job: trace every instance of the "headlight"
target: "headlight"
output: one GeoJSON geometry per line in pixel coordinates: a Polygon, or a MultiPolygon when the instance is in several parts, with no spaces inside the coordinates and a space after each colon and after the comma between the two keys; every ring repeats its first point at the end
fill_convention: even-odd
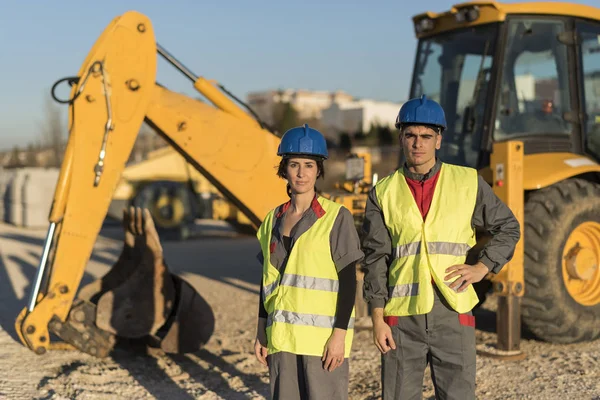
{"type": "Polygon", "coordinates": [[[455,17],[457,22],[461,23],[464,22],[472,22],[479,18],[480,13],[479,11],[479,7],[477,6],[473,6],[469,7],[466,7],[462,8],[456,13],[455,17]]]}
{"type": "Polygon", "coordinates": [[[426,17],[421,19],[415,23],[415,29],[417,33],[421,33],[433,30],[435,26],[435,23],[433,19],[426,17]]]}

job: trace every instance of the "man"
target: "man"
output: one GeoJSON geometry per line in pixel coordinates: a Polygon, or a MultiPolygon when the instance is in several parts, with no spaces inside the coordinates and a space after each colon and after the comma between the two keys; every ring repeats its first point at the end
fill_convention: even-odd
{"type": "Polygon", "coordinates": [[[364,293],[372,314],[374,342],[382,354],[382,377],[383,399],[421,399],[424,369],[429,363],[437,399],[474,399],[476,363],[474,316],[471,311],[479,300],[471,284],[481,281],[489,272],[496,273],[511,259],[520,236],[520,227],[511,210],[496,197],[491,188],[477,173],[475,169],[444,163],[436,157],[446,125],[444,110],[437,102],[424,96],[405,102],[400,110],[396,123],[406,161],[403,167],[379,181],[369,194],[363,228],[363,250],[365,254],[364,293]],[[492,237],[479,254],[476,265],[465,265],[467,251],[476,244],[475,227],[486,229],[492,237]]]}

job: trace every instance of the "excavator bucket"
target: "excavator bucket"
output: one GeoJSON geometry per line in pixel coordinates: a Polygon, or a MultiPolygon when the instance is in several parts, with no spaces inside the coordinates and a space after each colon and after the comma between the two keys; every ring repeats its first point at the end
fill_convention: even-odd
{"type": "Polygon", "coordinates": [[[114,265],[122,270],[114,273],[123,276],[130,272],[126,279],[98,296],[96,325],[101,329],[119,336],[129,338],[139,338],[156,332],[166,321],[172,310],[175,299],[175,290],[174,283],[163,259],[162,247],[152,219],[148,210],[130,207],[129,214],[124,220],[126,233],[133,236],[135,244],[132,253],[132,261],[136,264],[130,265],[126,262],[114,265]]]}
{"type": "Polygon", "coordinates": [[[190,284],[170,272],[164,259],[161,243],[150,213],[147,209],[131,207],[123,212],[124,244],[119,258],[106,275],[82,288],[74,305],[66,324],[51,325],[51,329],[60,337],[80,349],[93,355],[101,357],[108,355],[117,342],[116,338],[139,339],[154,347],[159,347],[169,353],[183,353],[197,351],[210,339],[214,329],[214,315],[210,306],[195,290],[190,284]]]}
{"type": "Polygon", "coordinates": [[[78,296],[81,299],[97,303],[100,296],[105,293],[117,287],[127,280],[135,270],[139,264],[141,258],[142,252],[133,250],[142,247],[140,242],[144,240],[141,235],[134,235],[135,227],[132,225],[136,210],[131,208],[128,210],[124,208],[122,222],[124,233],[123,247],[117,261],[109,271],[100,279],[96,280],[80,289],[78,296]]]}
{"type": "Polygon", "coordinates": [[[202,348],[208,341],[212,335],[215,325],[215,317],[211,307],[202,296],[197,293],[189,283],[176,275],[172,275],[177,289],[178,298],[174,313],[172,318],[172,322],[165,325],[166,333],[160,342],[161,349],[167,353],[187,353],[196,351],[202,348]]]}

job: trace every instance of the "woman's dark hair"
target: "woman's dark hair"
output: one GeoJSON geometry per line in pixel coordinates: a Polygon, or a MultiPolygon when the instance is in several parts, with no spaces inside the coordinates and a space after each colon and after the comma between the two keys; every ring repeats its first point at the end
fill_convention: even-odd
{"type": "MultiPolygon", "coordinates": [[[[283,179],[287,179],[286,172],[287,167],[289,162],[290,157],[283,157],[278,166],[277,172],[277,176],[281,177],[283,179]]],[[[324,163],[323,159],[315,157],[308,157],[302,156],[302,158],[307,158],[311,159],[315,161],[318,169],[317,179],[324,178],[325,174],[324,163]]],[[[287,194],[291,199],[291,189],[289,183],[287,185],[287,194]]],[[[317,190],[316,185],[315,187],[315,193],[317,190]]]]}

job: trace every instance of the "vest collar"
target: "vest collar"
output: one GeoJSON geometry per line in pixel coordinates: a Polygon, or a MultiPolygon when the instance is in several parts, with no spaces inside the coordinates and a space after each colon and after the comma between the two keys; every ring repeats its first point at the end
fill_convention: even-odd
{"type": "MultiPolygon", "coordinates": [[[[317,218],[321,218],[326,213],[324,209],[322,207],[318,200],[318,196],[316,193],[311,203],[311,207],[310,207],[317,217],[317,218]]],[[[283,204],[275,217],[279,218],[286,212],[291,205],[291,200],[289,200],[289,201],[283,204]]]]}
{"type": "Polygon", "coordinates": [[[423,181],[427,180],[431,178],[440,171],[442,165],[442,161],[436,157],[436,162],[429,172],[425,174],[420,174],[412,172],[409,170],[405,162],[403,166],[403,171],[404,175],[410,179],[417,181],[423,181]]]}

